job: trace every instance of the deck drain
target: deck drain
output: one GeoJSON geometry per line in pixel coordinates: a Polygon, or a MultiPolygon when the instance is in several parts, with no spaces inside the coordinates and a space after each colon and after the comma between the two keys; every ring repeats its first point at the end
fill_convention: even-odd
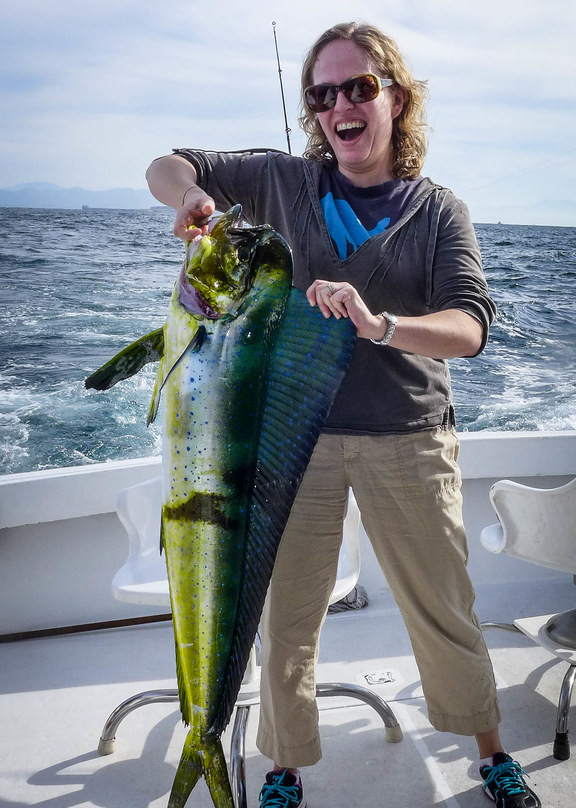
{"type": "Polygon", "coordinates": [[[380,672],[367,674],[364,677],[367,683],[372,686],[390,683],[396,681],[396,677],[393,672],[389,671],[384,671],[380,672]]]}

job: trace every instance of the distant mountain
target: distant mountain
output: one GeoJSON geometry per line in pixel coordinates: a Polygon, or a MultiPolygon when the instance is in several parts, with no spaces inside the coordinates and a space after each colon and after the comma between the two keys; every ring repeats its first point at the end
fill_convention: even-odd
{"type": "Polygon", "coordinates": [[[77,187],[66,188],[50,183],[27,183],[12,187],[0,189],[0,207],[9,207],[57,208],[66,209],[81,208],[85,206],[97,208],[122,208],[133,209],[148,208],[158,204],[154,198],[147,189],[116,188],[98,191],[85,189],[77,187]]]}

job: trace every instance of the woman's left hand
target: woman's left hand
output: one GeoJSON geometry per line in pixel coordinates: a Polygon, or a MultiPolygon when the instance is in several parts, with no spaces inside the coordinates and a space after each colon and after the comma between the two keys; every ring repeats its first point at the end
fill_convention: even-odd
{"type": "MultiPolygon", "coordinates": [[[[479,320],[466,312],[456,309],[448,309],[417,316],[402,316],[397,319],[397,326],[389,343],[391,347],[408,352],[438,359],[475,356],[483,345],[483,327],[479,320]]],[[[388,324],[386,318],[371,313],[355,288],[348,283],[317,280],[306,291],[307,298],[312,307],[317,305],[325,317],[349,317],[356,327],[358,337],[367,339],[380,340],[384,337],[388,324]]]]}
{"type": "Polygon", "coordinates": [[[347,282],[331,282],[323,280],[317,280],[307,289],[306,296],[311,306],[317,306],[326,318],[334,315],[338,320],[342,317],[349,317],[356,327],[358,336],[362,338],[373,339],[381,339],[386,329],[386,325],[381,317],[372,314],[355,288],[347,282]]]}

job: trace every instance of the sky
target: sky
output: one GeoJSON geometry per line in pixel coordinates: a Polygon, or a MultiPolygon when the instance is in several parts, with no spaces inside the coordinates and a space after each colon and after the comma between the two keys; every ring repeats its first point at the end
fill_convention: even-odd
{"type": "Polygon", "coordinates": [[[325,29],[338,22],[357,20],[372,23],[396,40],[416,78],[428,80],[430,143],[423,174],[450,188],[469,205],[473,221],[576,226],[576,3],[572,0],[393,0],[367,3],[360,0],[219,0],[213,3],[179,0],[0,0],[0,189],[37,181],[97,190],[119,187],[144,188],[146,167],[156,157],[182,146],[222,150],[262,147],[288,149],[274,36],[276,30],[292,153],[301,154],[306,144],[298,127],[300,67],[307,50],[325,29]]]}

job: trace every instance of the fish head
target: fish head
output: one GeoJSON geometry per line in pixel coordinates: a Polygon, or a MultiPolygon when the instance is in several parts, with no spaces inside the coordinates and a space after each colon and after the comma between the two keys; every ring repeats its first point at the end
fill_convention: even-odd
{"type": "Polygon", "coordinates": [[[198,237],[187,244],[186,253],[180,285],[180,303],[193,313],[216,319],[226,315],[235,315],[251,287],[257,267],[255,259],[260,243],[272,229],[268,226],[250,227],[242,218],[242,205],[235,205],[224,214],[211,220],[208,233],[198,237]]]}

